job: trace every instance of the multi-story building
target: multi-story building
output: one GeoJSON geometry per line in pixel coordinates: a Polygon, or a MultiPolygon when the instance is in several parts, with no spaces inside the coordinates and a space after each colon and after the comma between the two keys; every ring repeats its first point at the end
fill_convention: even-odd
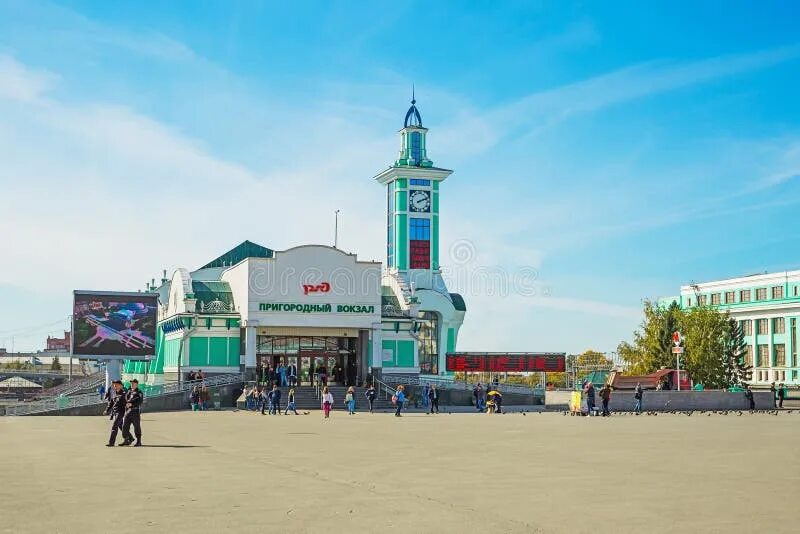
{"type": "Polygon", "coordinates": [[[46,351],[70,351],[70,339],[71,333],[68,331],[64,331],[64,335],[62,339],[54,336],[48,336],[46,342],[46,351]]]}
{"type": "Polygon", "coordinates": [[[800,363],[798,359],[798,328],[800,321],[800,270],[777,273],[760,274],[736,278],[681,286],[681,295],[660,300],[661,304],[678,303],[684,310],[699,305],[709,305],[721,311],[727,311],[738,321],[744,333],[746,345],[745,361],[753,368],[752,383],[757,384],[768,384],[772,382],[791,384],[800,384],[800,363]]]}

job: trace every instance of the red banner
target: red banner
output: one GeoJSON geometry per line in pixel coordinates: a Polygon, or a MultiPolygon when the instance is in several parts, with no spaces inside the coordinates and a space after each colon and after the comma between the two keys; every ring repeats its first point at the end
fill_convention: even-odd
{"type": "Polygon", "coordinates": [[[510,353],[447,353],[446,358],[446,370],[456,372],[564,372],[566,367],[565,353],[522,353],[518,354],[510,353]]]}

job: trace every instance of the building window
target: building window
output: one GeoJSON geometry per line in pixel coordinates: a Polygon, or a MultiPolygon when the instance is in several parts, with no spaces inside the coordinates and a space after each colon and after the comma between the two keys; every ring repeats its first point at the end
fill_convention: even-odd
{"type": "Polygon", "coordinates": [[[773,318],[773,334],[785,334],[785,320],[783,317],[773,318]]]}
{"type": "Polygon", "coordinates": [[[765,288],[757,288],[756,291],[755,299],[756,301],[760,301],[767,300],[767,289],[765,288]]]}
{"type": "Polygon", "coordinates": [[[772,286],[771,291],[772,299],[782,299],[784,296],[784,290],[783,286],[772,286]]]}
{"type": "Polygon", "coordinates": [[[721,302],[721,295],[718,293],[713,293],[715,294],[711,294],[711,304],[716,306],[720,304],[721,302]]]}
{"type": "Polygon", "coordinates": [[[769,361],[769,345],[758,345],[758,359],[756,363],[756,367],[769,367],[770,362],[769,361]]]}
{"type": "Polygon", "coordinates": [[[421,161],[421,134],[418,132],[412,132],[410,138],[411,144],[410,149],[411,159],[413,160],[412,163],[417,164],[421,161]]]}
{"type": "Polygon", "coordinates": [[[793,291],[793,296],[797,297],[798,295],[799,288],[798,286],[794,286],[793,291]]]}
{"type": "Polygon", "coordinates": [[[430,219],[424,218],[410,218],[410,240],[430,240],[430,219]]]}
{"type": "Polygon", "coordinates": [[[785,367],[786,363],[785,352],[785,344],[775,344],[774,347],[775,367],[785,367]]]}
{"type": "Polygon", "coordinates": [[[697,298],[698,302],[698,306],[705,306],[707,303],[707,296],[705,295],[699,295],[697,298]]]}
{"type": "Polygon", "coordinates": [[[750,302],[751,298],[751,290],[741,290],[739,294],[740,294],[740,302],[750,302]]]}
{"type": "Polygon", "coordinates": [[[690,296],[687,300],[687,307],[691,307],[692,305],[692,300],[690,296]]]}
{"type": "Polygon", "coordinates": [[[764,335],[768,334],[768,319],[756,319],[756,333],[759,335],[764,335]]]}
{"type": "Polygon", "coordinates": [[[753,367],[753,346],[751,345],[747,345],[745,346],[744,357],[744,362],[745,366],[752,367],[753,367]]]}
{"type": "Polygon", "coordinates": [[[414,178],[410,179],[410,185],[423,186],[428,186],[428,188],[431,184],[431,181],[426,179],[412,179],[414,178]]]}
{"type": "Polygon", "coordinates": [[[725,292],[725,303],[727,304],[731,304],[735,303],[735,292],[733,291],[729,291],[725,292]]]}
{"type": "Polygon", "coordinates": [[[744,320],[740,321],[740,327],[744,336],[752,336],[753,332],[753,329],[752,320],[746,319],[748,320],[744,320]]]}
{"type": "Polygon", "coordinates": [[[798,343],[797,330],[797,326],[796,319],[792,318],[790,321],[790,333],[792,342],[791,344],[792,348],[792,352],[790,365],[794,367],[798,365],[797,354],[798,343]]]}
{"type": "Polygon", "coordinates": [[[420,374],[439,375],[438,361],[439,317],[437,313],[426,311],[419,314],[420,319],[417,321],[418,331],[418,350],[420,374]]]}

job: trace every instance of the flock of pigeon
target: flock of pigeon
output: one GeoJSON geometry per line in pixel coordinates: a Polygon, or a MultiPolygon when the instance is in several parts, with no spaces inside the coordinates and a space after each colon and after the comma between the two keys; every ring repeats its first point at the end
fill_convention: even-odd
{"type": "MultiPolygon", "coordinates": [[[[656,411],[632,412],[612,412],[617,416],[639,416],[643,415],[648,416],[657,416],[660,414],[683,415],[687,416],[698,415],[700,416],[705,415],[709,417],[713,415],[724,415],[722,416],[732,415],[741,416],[747,414],[753,415],[758,414],[764,414],[776,416],[780,414],[794,414],[795,410],[774,409],[772,410],[710,410],[691,411],[672,410],[656,411]]],[[[565,416],[570,414],[569,410],[561,413],[565,416]]]]}

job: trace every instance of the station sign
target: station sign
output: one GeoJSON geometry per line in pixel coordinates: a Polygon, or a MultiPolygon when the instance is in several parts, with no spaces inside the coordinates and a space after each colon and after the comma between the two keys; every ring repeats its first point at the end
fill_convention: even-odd
{"type": "Polygon", "coordinates": [[[566,368],[566,353],[475,353],[446,353],[446,370],[454,372],[564,372],[566,368]]]}

